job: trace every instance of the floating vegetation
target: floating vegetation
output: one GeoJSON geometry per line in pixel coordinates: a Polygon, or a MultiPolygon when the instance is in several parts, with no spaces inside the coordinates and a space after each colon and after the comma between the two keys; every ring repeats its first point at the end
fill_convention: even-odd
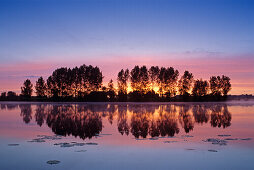
{"type": "Polygon", "coordinates": [[[225,145],[227,145],[227,141],[219,139],[213,138],[209,138],[205,140],[202,141],[207,142],[211,142],[213,144],[218,145],[222,145],[220,146],[225,145]]]}
{"type": "Polygon", "coordinates": [[[46,142],[46,140],[58,140],[62,139],[61,136],[57,135],[52,136],[44,135],[37,135],[38,138],[33,139],[27,142],[35,142],[39,143],[46,142]]]}
{"type": "Polygon", "coordinates": [[[161,136],[163,137],[158,137],[161,138],[177,138],[174,136],[161,136]]]}
{"type": "Polygon", "coordinates": [[[74,151],[77,152],[86,152],[88,150],[76,150],[78,151],[74,151]]]}
{"type": "Polygon", "coordinates": [[[211,150],[213,149],[207,151],[211,152],[219,152],[216,150],[211,150]]]}
{"type": "Polygon", "coordinates": [[[164,141],[164,143],[175,143],[179,141],[177,141],[164,141]]]}
{"type": "Polygon", "coordinates": [[[189,135],[182,135],[182,137],[185,137],[190,138],[195,136],[189,135]]]}
{"type": "Polygon", "coordinates": [[[109,136],[113,134],[100,134],[98,135],[105,136],[109,136]]]}
{"type": "Polygon", "coordinates": [[[158,140],[160,138],[156,137],[151,137],[153,138],[149,138],[149,140],[158,140]]]}
{"type": "Polygon", "coordinates": [[[217,136],[224,137],[228,137],[232,135],[224,134],[219,135],[217,136]]]}
{"type": "Polygon", "coordinates": [[[87,144],[83,143],[71,142],[70,143],[64,142],[62,143],[56,143],[53,145],[59,145],[61,147],[70,147],[79,146],[83,146],[87,144]]]}
{"type": "Polygon", "coordinates": [[[135,138],[135,140],[148,140],[145,138],[135,138]]]}
{"type": "Polygon", "coordinates": [[[83,146],[87,144],[83,143],[76,143],[73,145],[78,146],[83,146]]]}
{"type": "Polygon", "coordinates": [[[65,143],[61,144],[60,143],[60,147],[71,147],[75,146],[75,144],[65,143]]]}
{"type": "Polygon", "coordinates": [[[50,140],[58,140],[62,139],[62,136],[58,135],[51,136],[45,135],[37,135],[37,137],[41,138],[39,139],[50,140]]]}
{"type": "Polygon", "coordinates": [[[50,160],[46,162],[48,163],[47,164],[53,165],[54,164],[59,164],[61,162],[57,160],[50,160]]]}
{"type": "Polygon", "coordinates": [[[35,142],[39,143],[46,142],[44,139],[40,138],[35,138],[37,139],[33,139],[27,142],[35,142]]]}
{"type": "Polygon", "coordinates": [[[252,140],[252,138],[242,138],[239,140],[246,140],[244,141],[252,140]]]}
{"type": "Polygon", "coordinates": [[[188,148],[186,149],[185,150],[191,151],[196,149],[188,148]]]}
{"type": "Polygon", "coordinates": [[[98,143],[94,143],[91,142],[87,143],[84,144],[88,145],[98,145],[98,143]]]}
{"type": "Polygon", "coordinates": [[[226,138],[223,140],[233,140],[231,141],[235,140],[238,140],[238,138],[226,138]]]}
{"type": "Polygon", "coordinates": [[[19,146],[19,144],[8,144],[8,146],[19,146]]]}

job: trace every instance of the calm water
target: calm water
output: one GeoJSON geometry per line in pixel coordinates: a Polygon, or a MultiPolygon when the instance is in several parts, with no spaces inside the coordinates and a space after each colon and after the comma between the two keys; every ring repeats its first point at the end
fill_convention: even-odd
{"type": "Polygon", "coordinates": [[[254,102],[242,103],[237,102],[225,103],[203,103],[145,104],[137,103],[103,104],[78,104],[12,103],[1,102],[0,107],[0,170],[21,169],[27,170],[32,169],[144,169],[254,169],[254,102]],[[60,164],[49,164],[51,160],[58,160],[60,164]]]}

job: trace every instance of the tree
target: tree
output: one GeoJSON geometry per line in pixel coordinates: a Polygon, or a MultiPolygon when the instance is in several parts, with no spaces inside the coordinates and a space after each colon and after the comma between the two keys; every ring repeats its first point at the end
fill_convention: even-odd
{"type": "Polygon", "coordinates": [[[113,82],[113,80],[111,79],[108,84],[108,93],[107,91],[108,95],[107,94],[109,101],[114,101],[115,99],[116,94],[115,96],[115,90],[113,82]]]}
{"type": "Polygon", "coordinates": [[[129,71],[127,68],[124,72],[123,68],[118,74],[117,80],[118,88],[118,92],[122,93],[127,94],[127,89],[128,87],[127,82],[129,78],[129,71]]]}
{"type": "Polygon", "coordinates": [[[7,97],[7,93],[6,92],[2,92],[1,94],[1,98],[6,98],[7,97]]]}
{"type": "Polygon", "coordinates": [[[113,80],[111,79],[108,84],[108,90],[111,91],[115,91],[114,87],[113,80]]]}
{"type": "Polygon", "coordinates": [[[148,71],[151,83],[152,89],[153,91],[154,89],[154,87],[158,81],[158,77],[160,72],[160,68],[157,66],[153,66],[148,70],[150,71],[148,71]]]}
{"type": "Polygon", "coordinates": [[[140,69],[140,74],[139,72],[140,76],[140,87],[142,92],[146,92],[150,90],[150,88],[149,83],[150,85],[149,78],[149,74],[146,66],[142,66],[140,69]]]}
{"type": "Polygon", "coordinates": [[[172,96],[176,94],[176,87],[177,81],[179,74],[178,70],[174,70],[174,68],[172,67],[168,68],[162,67],[160,70],[160,72],[158,78],[159,90],[161,94],[162,95],[167,93],[170,96],[172,96]]]}
{"type": "Polygon", "coordinates": [[[224,75],[221,76],[223,77],[217,76],[218,77],[214,76],[210,77],[210,86],[211,94],[217,96],[221,96],[223,94],[225,97],[231,89],[231,87],[230,78],[224,75]]]}
{"type": "Polygon", "coordinates": [[[127,94],[128,84],[127,84],[129,77],[129,71],[127,68],[124,72],[123,68],[118,74],[117,80],[118,88],[118,100],[121,101],[127,101],[127,94]]]}
{"type": "Polygon", "coordinates": [[[189,95],[189,93],[188,93],[191,87],[194,80],[193,78],[193,74],[188,71],[185,71],[183,76],[181,78],[178,83],[178,88],[180,95],[189,95]]]}
{"type": "Polygon", "coordinates": [[[221,94],[221,80],[220,76],[215,77],[217,76],[212,76],[211,78],[210,76],[210,80],[209,83],[210,81],[210,86],[211,94],[213,95],[220,96],[221,94]]]}
{"type": "Polygon", "coordinates": [[[231,89],[231,87],[230,78],[226,76],[223,75],[221,79],[220,85],[221,83],[220,87],[223,89],[221,89],[224,96],[226,96],[231,89]]]}
{"type": "Polygon", "coordinates": [[[209,86],[208,82],[201,79],[199,80],[197,80],[194,82],[194,86],[192,90],[192,95],[195,96],[203,96],[207,95],[209,86]]]}
{"type": "Polygon", "coordinates": [[[32,94],[33,90],[33,86],[30,80],[28,79],[24,81],[23,87],[21,87],[21,95],[25,97],[30,98],[32,94]]]}
{"type": "Polygon", "coordinates": [[[146,67],[147,66],[143,66],[140,68],[139,66],[135,66],[132,70],[130,74],[131,86],[133,91],[138,91],[143,93],[148,91],[149,87],[149,78],[148,71],[146,67]]]}
{"type": "Polygon", "coordinates": [[[44,80],[43,77],[40,77],[36,82],[36,86],[35,87],[37,96],[40,97],[45,97],[46,95],[47,88],[44,80]]]}
{"type": "Polygon", "coordinates": [[[102,84],[102,80],[103,78],[102,73],[98,67],[94,67],[90,65],[87,68],[86,66],[84,81],[86,84],[86,85],[88,92],[91,91],[98,91],[100,87],[101,89],[102,84]]]}
{"type": "Polygon", "coordinates": [[[7,93],[7,97],[10,98],[17,97],[17,94],[16,93],[12,91],[8,91],[7,93]]]}

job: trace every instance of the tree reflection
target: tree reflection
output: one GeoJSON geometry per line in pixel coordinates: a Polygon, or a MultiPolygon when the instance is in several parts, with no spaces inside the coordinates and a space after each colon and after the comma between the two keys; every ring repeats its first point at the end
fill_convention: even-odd
{"type": "Polygon", "coordinates": [[[212,127],[220,127],[222,126],[224,128],[229,127],[231,124],[231,115],[226,105],[220,106],[221,105],[216,105],[212,107],[211,120],[210,122],[212,127]]]}
{"type": "MultiPolygon", "coordinates": [[[[159,136],[165,137],[168,136],[172,137],[180,132],[179,126],[183,128],[185,133],[188,133],[194,129],[195,122],[202,125],[209,122],[209,119],[212,127],[225,128],[231,126],[231,114],[228,110],[227,105],[217,104],[218,105],[198,104],[173,104],[169,105],[149,104],[120,104],[116,105],[112,104],[64,104],[66,105],[58,104],[38,104],[34,110],[34,119],[39,126],[41,126],[45,123],[57,135],[80,137],[82,139],[91,138],[100,134],[103,128],[103,124],[107,121],[114,126],[114,121],[116,121],[118,132],[122,135],[129,135],[130,132],[135,138],[160,137],[159,136]]],[[[19,106],[24,123],[29,123],[32,119],[32,108],[30,104],[20,104],[19,106]]],[[[8,106],[1,105],[1,108],[8,108],[8,106]]]]}
{"type": "Polygon", "coordinates": [[[210,108],[204,105],[194,105],[192,109],[193,114],[195,121],[196,122],[200,124],[207,123],[209,119],[209,115],[208,110],[210,108]]]}
{"type": "Polygon", "coordinates": [[[21,114],[19,114],[23,117],[23,121],[27,124],[32,120],[32,109],[30,104],[21,104],[19,105],[21,112],[21,114]]]}
{"type": "Polygon", "coordinates": [[[179,133],[178,123],[177,122],[176,109],[174,105],[170,105],[165,109],[166,111],[164,114],[163,111],[160,113],[160,118],[158,122],[159,125],[158,126],[160,131],[160,135],[163,136],[169,136],[173,137],[174,135],[179,133]]]}
{"type": "Polygon", "coordinates": [[[180,111],[179,112],[179,121],[182,126],[184,129],[186,133],[188,133],[193,130],[194,126],[194,122],[193,117],[191,113],[189,113],[190,109],[190,105],[183,105],[179,107],[180,111]]]}
{"type": "Polygon", "coordinates": [[[127,121],[128,117],[127,116],[127,105],[119,105],[118,108],[118,121],[117,126],[118,124],[118,130],[122,135],[124,134],[129,135],[129,130],[130,128],[127,121]]]}

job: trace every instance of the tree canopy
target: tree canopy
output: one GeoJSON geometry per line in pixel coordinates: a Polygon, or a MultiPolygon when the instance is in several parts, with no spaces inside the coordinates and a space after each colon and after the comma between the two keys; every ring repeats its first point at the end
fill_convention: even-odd
{"type": "MultiPolygon", "coordinates": [[[[77,99],[89,101],[91,99],[97,101],[97,100],[104,101],[169,101],[177,96],[194,97],[216,97],[216,99],[221,96],[226,96],[231,89],[230,78],[224,75],[220,76],[211,76],[209,81],[200,79],[195,80],[193,74],[186,70],[179,80],[179,71],[172,67],[166,67],[152,66],[148,69],[147,66],[134,66],[129,72],[129,69],[121,69],[117,75],[117,88],[114,87],[114,84],[111,78],[107,85],[103,85],[103,74],[99,67],[96,67],[89,65],[88,66],[84,64],[79,67],[70,68],[64,67],[58,68],[45,80],[40,76],[36,82],[35,89],[36,95],[40,98],[56,99],[63,98],[72,100],[73,99],[77,99]]],[[[30,80],[26,79],[21,89],[21,95],[25,97],[31,97],[33,90],[33,86],[30,80]]],[[[6,97],[6,94],[1,95],[6,97]]]]}

